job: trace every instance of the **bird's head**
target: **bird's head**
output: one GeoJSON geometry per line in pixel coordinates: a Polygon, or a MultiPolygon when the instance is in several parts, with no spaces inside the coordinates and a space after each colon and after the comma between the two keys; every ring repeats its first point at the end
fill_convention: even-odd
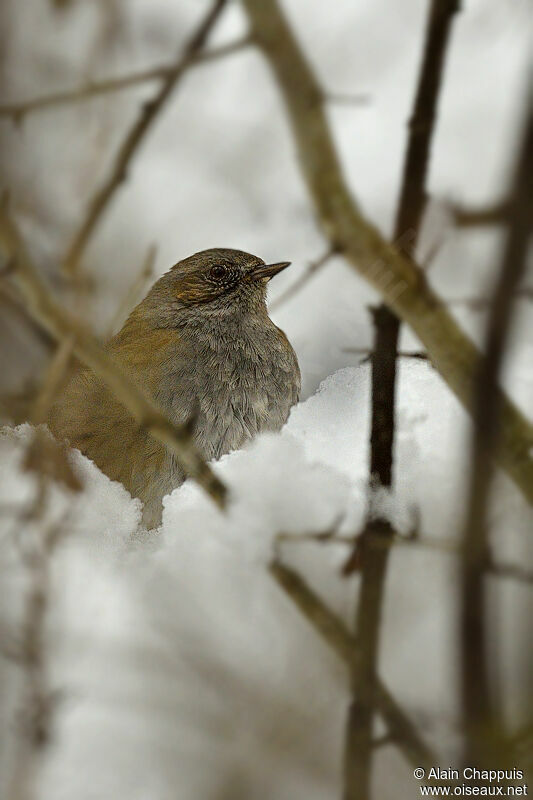
{"type": "Polygon", "coordinates": [[[221,248],[216,248],[199,252],[179,262],[156,283],[149,295],[162,312],[165,308],[169,313],[187,309],[196,309],[203,314],[222,314],[237,311],[257,311],[265,308],[266,288],[270,279],[290,265],[288,261],[267,265],[262,259],[243,251],[221,248]]]}

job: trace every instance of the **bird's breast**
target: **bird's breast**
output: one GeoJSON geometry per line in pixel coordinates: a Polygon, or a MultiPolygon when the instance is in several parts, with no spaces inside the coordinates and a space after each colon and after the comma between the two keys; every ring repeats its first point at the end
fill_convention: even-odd
{"type": "Polygon", "coordinates": [[[295,354],[283,333],[269,320],[267,322],[203,328],[198,326],[180,336],[180,346],[175,355],[170,383],[162,391],[165,395],[158,398],[179,423],[192,414],[196,417],[195,432],[196,443],[206,458],[216,458],[243,445],[246,441],[262,431],[278,431],[286,421],[291,407],[299,399],[300,377],[295,354]]]}

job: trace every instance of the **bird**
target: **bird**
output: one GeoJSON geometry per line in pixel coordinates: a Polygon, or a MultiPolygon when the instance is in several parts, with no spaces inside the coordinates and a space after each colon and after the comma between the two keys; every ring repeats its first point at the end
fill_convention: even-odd
{"type": "MultiPolygon", "coordinates": [[[[108,352],[176,425],[189,424],[195,446],[207,462],[241,447],[262,431],[279,431],[287,420],[292,406],[298,402],[302,382],[297,356],[284,332],[269,318],[266,302],[268,282],[291,262],[269,263],[240,249],[216,248],[200,251],[180,261],[155,282],[143,300],[133,309],[120,331],[105,345],[108,352]]],[[[50,411],[48,426],[55,437],[80,450],[112,480],[121,482],[131,495],[143,501],[143,523],[148,530],[161,524],[163,498],[187,478],[173,454],[139,425],[101,379],[88,368],[81,368],[70,380],[50,411]]]]}

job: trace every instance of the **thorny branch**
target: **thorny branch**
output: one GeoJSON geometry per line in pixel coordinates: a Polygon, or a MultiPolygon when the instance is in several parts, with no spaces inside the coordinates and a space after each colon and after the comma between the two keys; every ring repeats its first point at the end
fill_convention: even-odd
{"type": "Polygon", "coordinates": [[[515,292],[525,270],[529,245],[531,240],[533,215],[533,193],[531,183],[533,171],[533,108],[529,106],[522,144],[515,170],[510,198],[509,224],[499,277],[487,326],[485,355],[479,365],[475,409],[470,490],[465,523],[462,580],[461,648],[462,660],[462,703],[467,740],[465,756],[467,763],[494,767],[502,757],[501,726],[492,704],[488,673],[489,657],[485,613],[484,575],[488,554],[488,507],[493,471],[489,455],[500,437],[501,399],[497,389],[508,339],[515,292]]]}
{"type": "MultiPolygon", "coordinates": [[[[37,97],[23,101],[0,104],[0,117],[9,117],[16,123],[20,123],[28,114],[66,105],[82,102],[103,95],[113,93],[135,87],[141,84],[170,78],[176,71],[176,64],[168,64],[154,67],[119,77],[90,82],[85,85],[72,90],[67,90],[37,97]]],[[[249,36],[245,36],[233,42],[195,54],[190,58],[187,68],[195,67],[235,53],[250,45],[252,41],[249,36]]]]}
{"type": "Polygon", "coordinates": [[[215,0],[209,12],[200,24],[186,45],[181,56],[170,73],[166,75],[158,92],[152,99],[143,105],[132,127],[127,133],[119,149],[110,174],[90,202],[87,214],[81,226],[74,236],[63,263],[63,268],[66,274],[72,277],[76,274],[82,254],[92,234],[102,217],[116,190],[127,178],[128,169],[135,154],[145,138],[152,124],[156,120],[178,83],[201,49],[227,3],[227,0],[215,0]]]}
{"type": "MultiPolygon", "coordinates": [[[[324,110],[319,85],[280,9],[276,0],[242,0],[250,21],[252,33],[275,74],[287,108],[289,120],[296,143],[302,173],[324,230],[331,243],[342,251],[349,264],[378,290],[389,307],[410,325],[426,349],[431,360],[449,386],[468,411],[472,412],[476,376],[480,355],[470,338],[463,332],[438,296],[430,287],[425,276],[418,266],[395,246],[385,241],[376,228],[364,218],[345,183],[324,110]]],[[[533,503],[533,459],[530,452],[533,442],[533,427],[502,390],[497,389],[501,406],[502,432],[499,449],[494,455],[500,465],[514,481],[527,499],[533,503]]]]}
{"type": "Polygon", "coordinates": [[[42,282],[24,247],[17,230],[4,209],[0,216],[0,240],[8,254],[13,258],[16,268],[13,277],[26,302],[28,312],[39,325],[58,342],[74,336],[73,353],[100,377],[137,422],[174,454],[187,475],[195,480],[212,498],[220,507],[224,507],[226,499],[226,488],[200,456],[193,443],[190,431],[184,426],[173,425],[154,403],[118,365],[99,344],[94,337],[83,328],[58,305],[42,282]]]}

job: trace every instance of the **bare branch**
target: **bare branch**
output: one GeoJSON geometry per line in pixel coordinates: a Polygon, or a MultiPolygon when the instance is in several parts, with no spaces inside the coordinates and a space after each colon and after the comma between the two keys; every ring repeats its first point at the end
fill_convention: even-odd
{"type": "Polygon", "coordinates": [[[22,300],[14,287],[0,276],[0,301],[6,307],[29,326],[41,345],[47,350],[53,351],[53,340],[27,313],[22,300]]]}
{"type": "MultiPolygon", "coordinates": [[[[252,32],[277,77],[286,105],[299,156],[301,169],[326,235],[343,253],[350,264],[379,291],[389,307],[411,326],[426,349],[432,362],[466,409],[472,413],[475,381],[480,355],[472,340],[463,332],[436,293],[431,289],[423,272],[395,246],[385,241],[376,228],[364,218],[346,186],[321,102],[320,88],[275,0],[242,0],[251,24],[252,32]]],[[[500,389],[502,435],[499,449],[495,454],[499,464],[515,482],[526,498],[533,503],[533,459],[530,452],[533,445],[533,426],[500,389]]]]}
{"type": "Polygon", "coordinates": [[[110,174],[90,202],[87,214],[81,226],[74,236],[63,263],[64,272],[71,277],[75,275],[80,259],[88,241],[108,206],[116,190],[127,178],[128,170],[133,158],[152,125],[162,110],[180,80],[202,47],[224,8],[228,0],[215,0],[209,12],[200,24],[186,45],[181,56],[170,73],[165,77],[159,90],[153,99],[143,105],[132,127],[127,133],[119,149],[110,174]]]}
{"type": "Polygon", "coordinates": [[[514,293],[525,271],[529,245],[531,240],[533,213],[533,193],[531,183],[533,171],[533,108],[529,106],[523,140],[517,161],[510,199],[509,224],[499,277],[495,290],[487,328],[485,356],[479,365],[475,407],[470,490],[465,522],[461,599],[462,704],[467,741],[465,754],[468,764],[497,766],[502,757],[501,724],[493,705],[489,682],[489,655],[485,614],[484,579],[488,557],[488,504],[494,471],[488,454],[494,449],[500,435],[501,397],[498,391],[498,381],[502,371],[512,315],[514,293]]]}
{"type": "MultiPolygon", "coordinates": [[[[394,234],[400,252],[407,258],[413,257],[418,239],[422,218],[427,202],[425,186],[445,55],[451,31],[452,20],[459,7],[459,0],[432,0],[430,8],[423,53],[413,111],[409,123],[409,134],[394,234]],[[409,238],[401,238],[405,231],[411,232],[409,238]]],[[[374,312],[374,323],[376,327],[376,342],[373,360],[373,394],[371,473],[384,486],[390,486],[392,477],[396,369],[396,354],[400,323],[398,318],[387,306],[383,305],[374,312]]]]}
{"type": "Polygon", "coordinates": [[[331,258],[338,252],[335,248],[330,248],[318,259],[310,263],[306,271],[283,293],[270,304],[270,310],[272,311],[277,309],[284,304],[302,289],[319,270],[328,263],[331,258]]]}
{"type": "MultiPolygon", "coordinates": [[[[344,797],[348,800],[365,800],[369,795],[373,745],[372,738],[374,712],[377,707],[378,659],[383,599],[389,547],[377,548],[369,544],[368,539],[381,537],[388,543],[394,534],[390,524],[381,520],[367,521],[367,526],[358,540],[355,548],[347,563],[353,569],[357,563],[362,566],[361,583],[355,617],[355,628],[357,639],[361,647],[361,658],[358,664],[352,664],[351,677],[352,698],[348,710],[344,759],[344,797]]],[[[347,575],[348,570],[346,565],[343,571],[347,575]]]]}
{"type": "Polygon", "coordinates": [[[152,244],[148,249],[140,270],[136,276],[120,302],[117,308],[109,327],[109,336],[113,333],[124,317],[136,304],[145,290],[148,283],[153,277],[154,267],[157,251],[157,247],[152,244]]]}
{"type": "Polygon", "coordinates": [[[470,208],[452,205],[451,210],[455,226],[459,228],[482,227],[506,223],[509,219],[511,204],[509,200],[507,199],[493,205],[479,208],[470,208]]]}
{"type": "Polygon", "coordinates": [[[11,771],[9,796],[16,800],[29,800],[33,795],[36,763],[43,750],[50,743],[54,695],[50,689],[48,672],[46,666],[46,650],[44,642],[44,631],[49,602],[50,563],[57,532],[49,526],[36,533],[29,528],[24,532],[31,540],[24,545],[30,548],[30,556],[20,555],[27,574],[27,590],[24,598],[21,629],[13,644],[14,650],[2,653],[16,660],[22,670],[24,682],[17,723],[18,735],[17,745],[10,764],[11,771]]]}
{"type": "MultiPolygon", "coordinates": [[[[422,547],[452,553],[459,553],[461,546],[461,541],[451,538],[434,538],[400,534],[395,533],[393,537],[386,540],[379,533],[376,537],[372,531],[366,531],[366,537],[370,545],[374,547],[385,547],[390,548],[394,546],[422,547]]],[[[295,544],[299,543],[340,544],[353,547],[362,535],[343,535],[333,531],[317,533],[291,534],[280,534],[277,538],[276,542],[295,544]]]]}
{"type": "Polygon", "coordinates": [[[367,93],[362,92],[353,94],[338,92],[327,91],[323,90],[322,95],[324,101],[329,104],[343,106],[357,106],[368,105],[371,100],[371,96],[367,93]]]}
{"type": "MultiPolygon", "coordinates": [[[[344,766],[345,782],[345,800],[366,800],[369,794],[373,747],[373,723],[379,656],[379,639],[389,547],[374,547],[374,541],[383,541],[387,546],[396,534],[387,519],[379,518],[369,520],[344,570],[347,575],[351,567],[361,563],[362,568],[361,585],[356,617],[356,632],[364,655],[358,668],[352,670],[352,699],[348,716],[344,766]]],[[[400,251],[408,259],[413,257],[418,239],[421,222],[427,199],[425,186],[444,59],[450,35],[452,19],[459,6],[458,0],[432,0],[413,111],[409,124],[409,135],[394,235],[400,251]],[[411,232],[409,238],[403,237],[405,231],[411,232]]],[[[371,358],[372,404],[370,477],[371,491],[375,485],[389,487],[392,483],[393,451],[395,428],[396,367],[400,320],[393,310],[382,304],[372,312],[375,331],[374,351],[371,358]]]]}
{"type": "Polygon", "coordinates": [[[498,563],[490,559],[486,565],[487,571],[492,575],[499,578],[515,580],[515,581],[526,584],[533,584],[533,570],[529,569],[520,565],[498,563]]]}
{"type": "MultiPolygon", "coordinates": [[[[347,353],[364,355],[364,358],[359,363],[361,364],[372,361],[374,351],[369,348],[343,348],[341,352],[347,353]]],[[[422,351],[397,351],[397,357],[427,361],[429,360],[427,352],[422,351]]]]}
{"type": "MultiPolygon", "coordinates": [[[[454,538],[436,538],[418,535],[414,536],[395,533],[393,537],[386,539],[367,530],[366,535],[369,546],[378,548],[407,547],[418,547],[436,551],[456,557],[460,557],[463,549],[461,540],[454,538]]],[[[323,545],[332,544],[353,548],[361,536],[347,535],[342,535],[333,530],[319,533],[287,534],[283,533],[277,537],[276,542],[293,545],[310,543],[323,545]]],[[[499,562],[491,556],[485,561],[485,568],[493,577],[513,580],[526,584],[533,584],[533,571],[521,565],[516,564],[499,562]]]]}
{"type": "MultiPolygon", "coordinates": [[[[276,582],[287,594],[318,633],[347,665],[359,664],[362,656],[362,651],[360,646],[341,620],[331,611],[296,572],[278,561],[274,561],[270,566],[270,573],[276,582]]],[[[376,707],[385,720],[394,739],[406,758],[412,765],[423,766],[437,763],[436,756],[420,738],[414,726],[384,684],[378,677],[376,688],[376,707]]]]}
{"type": "MultiPolygon", "coordinates": [[[[473,311],[486,311],[492,304],[492,298],[482,297],[466,297],[464,298],[453,298],[447,301],[447,305],[453,307],[466,307],[473,311]]],[[[533,287],[524,287],[516,290],[513,294],[514,299],[533,300],[533,287]]]]}
{"type": "MultiPolygon", "coordinates": [[[[91,82],[72,90],[67,90],[29,99],[24,101],[0,104],[0,117],[9,117],[16,123],[21,123],[27,114],[43,111],[51,108],[80,103],[91,99],[95,97],[137,87],[141,84],[167,79],[173,75],[176,70],[176,64],[157,66],[120,77],[91,82]]],[[[194,55],[190,60],[187,68],[192,68],[238,52],[250,45],[252,41],[249,36],[245,36],[235,41],[194,55]]]]}
{"type": "Polygon", "coordinates": [[[74,335],[70,335],[59,342],[40,391],[34,403],[31,415],[31,419],[34,425],[38,425],[46,422],[48,413],[60,390],[66,375],[73,353],[75,341],[74,335]]]}
{"type": "Polygon", "coordinates": [[[213,499],[220,507],[224,507],[226,499],[226,488],[197,452],[187,427],[173,425],[154,403],[85,329],[56,303],[40,279],[26,252],[15,226],[4,211],[0,216],[0,240],[16,265],[14,277],[20,292],[25,299],[28,312],[39,325],[59,343],[70,337],[74,338],[74,354],[103,380],[116,397],[131,414],[138,424],[169,449],[175,456],[187,475],[195,480],[213,499]]]}
{"type": "Polygon", "coordinates": [[[42,426],[46,421],[50,409],[68,376],[68,371],[74,349],[75,337],[70,335],[57,344],[56,350],[46,371],[43,383],[32,405],[30,420],[36,427],[26,449],[22,469],[39,474],[39,478],[45,477],[62,484],[73,491],[81,491],[82,483],[68,456],[68,448],[64,442],[55,441],[42,426]]]}

